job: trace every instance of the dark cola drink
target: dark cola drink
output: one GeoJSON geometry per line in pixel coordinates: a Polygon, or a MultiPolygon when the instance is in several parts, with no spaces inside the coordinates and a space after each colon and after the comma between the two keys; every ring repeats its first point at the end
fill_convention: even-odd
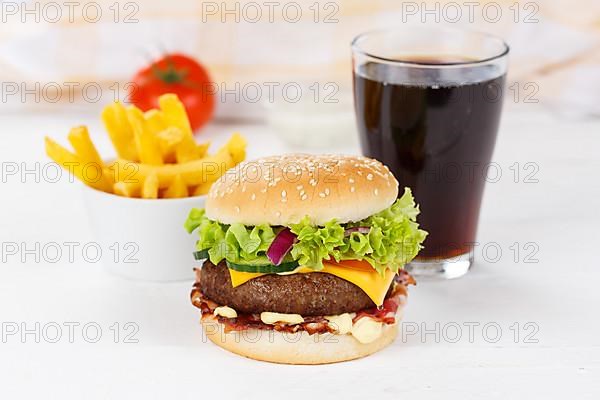
{"type": "Polygon", "coordinates": [[[430,263],[438,268],[440,261],[452,260],[466,255],[466,270],[456,275],[464,274],[470,265],[470,253],[475,242],[481,201],[495,143],[502,109],[506,67],[493,62],[478,62],[470,58],[458,56],[405,56],[396,61],[391,59],[380,60],[365,58],[358,63],[355,56],[354,79],[355,109],[362,150],[365,155],[379,160],[389,166],[402,187],[410,187],[421,210],[418,222],[429,234],[416,263],[430,263]]]}

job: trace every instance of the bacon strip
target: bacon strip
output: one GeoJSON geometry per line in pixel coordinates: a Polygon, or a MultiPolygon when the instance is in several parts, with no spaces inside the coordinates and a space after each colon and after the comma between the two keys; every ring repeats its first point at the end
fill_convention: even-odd
{"type": "Polygon", "coordinates": [[[375,307],[368,309],[359,311],[353,321],[353,323],[364,317],[369,317],[379,322],[390,324],[394,324],[397,310],[405,305],[407,297],[407,291],[406,284],[416,284],[414,278],[401,269],[402,274],[397,275],[395,279],[395,285],[393,290],[391,296],[385,299],[381,307],[375,307]]]}
{"type": "MultiPolygon", "coordinates": [[[[294,333],[300,331],[306,331],[309,335],[336,332],[323,316],[314,316],[304,317],[304,322],[300,324],[290,325],[284,323],[266,324],[261,321],[259,314],[240,314],[235,318],[228,318],[220,316],[214,316],[214,311],[219,305],[204,296],[201,291],[199,281],[200,270],[196,269],[197,281],[194,285],[191,295],[192,304],[201,310],[202,321],[215,320],[225,325],[225,332],[241,331],[249,329],[272,330],[289,333],[294,333]]],[[[386,324],[394,324],[396,320],[396,312],[406,303],[407,293],[406,285],[415,283],[414,279],[406,271],[400,271],[394,281],[394,287],[390,296],[386,298],[382,306],[358,311],[352,322],[355,322],[362,318],[367,317],[386,324]]]]}
{"type": "Polygon", "coordinates": [[[398,272],[394,279],[396,283],[397,283],[401,284],[405,286],[412,285],[416,285],[416,281],[415,280],[406,270],[402,269],[398,271],[398,272]]]}

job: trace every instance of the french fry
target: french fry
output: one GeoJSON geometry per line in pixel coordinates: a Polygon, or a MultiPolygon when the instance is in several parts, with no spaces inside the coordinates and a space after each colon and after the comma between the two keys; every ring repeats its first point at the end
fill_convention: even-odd
{"type": "Polygon", "coordinates": [[[156,173],[150,173],[145,179],[143,184],[141,193],[141,197],[147,199],[157,199],[158,197],[159,182],[156,173]]]}
{"type": "Polygon", "coordinates": [[[45,139],[45,146],[47,155],[58,164],[86,184],[96,189],[108,192],[112,192],[112,188],[106,179],[104,179],[104,173],[101,167],[97,164],[85,163],[79,157],[51,139],[47,137],[45,139]]]}
{"type": "Polygon", "coordinates": [[[162,165],[163,161],[158,140],[154,134],[147,128],[146,120],[142,111],[138,108],[134,106],[130,106],[126,108],[128,120],[133,130],[134,136],[134,140],[140,160],[141,164],[162,165]]]}
{"type": "Polygon", "coordinates": [[[141,188],[139,183],[129,183],[121,181],[114,183],[113,188],[115,194],[126,197],[140,197],[141,188]]]}
{"type": "Polygon", "coordinates": [[[177,175],[180,175],[184,181],[188,186],[196,186],[207,182],[211,183],[215,181],[229,169],[238,164],[235,160],[239,160],[245,158],[245,151],[246,141],[240,134],[234,134],[230,139],[216,154],[201,159],[179,164],[168,164],[160,166],[154,166],[134,163],[124,160],[116,160],[112,165],[116,177],[128,177],[133,180],[142,181],[146,179],[149,174],[156,173],[159,183],[159,188],[163,189],[169,187],[177,175]]]}
{"type": "Polygon", "coordinates": [[[166,163],[171,163],[176,161],[176,147],[180,144],[184,137],[183,132],[179,128],[175,127],[169,127],[159,132],[158,132],[157,136],[159,144],[163,159],[166,163]]]}
{"type": "Polygon", "coordinates": [[[84,162],[95,163],[103,167],[104,165],[102,160],[98,152],[90,138],[88,130],[86,126],[79,126],[71,129],[68,136],[68,139],[78,157],[84,162]]]}
{"type": "Polygon", "coordinates": [[[183,163],[200,159],[205,155],[206,151],[205,147],[198,147],[194,139],[193,134],[187,113],[183,104],[174,94],[166,94],[159,97],[159,105],[165,121],[168,126],[174,126],[181,130],[184,136],[181,142],[177,146],[175,153],[177,163],[183,163]]]}
{"type": "Polygon", "coordinates": [[[70,151],[49,138],[45,138],[46,153],[63,168],[88,185],[96,189],[128,197],[159,198],[173,198],[206,194],[213,183],[229,169],[241,162],[246,157],[246,140],[236,132],[215,154],[208,155],[209,143],[196,143],[184,105],[174,94],[167,94],[159,98],[159,108],[143,112],[135,106],[124,107],[119,101],[107,106],[102,110],[102,119],[118,156],[114,161],[104,162],[93,143],[85,126],[73,128],[69,133],[68,138],[74,150],[70,151]]]}
{"type": "Polygon", "coordinates": [[[184,163],[200,159],[203,156],[194,139],[188,136],[184,136],[181,142],[176,146],[175,153],[176,163],[184,163]]]}
{"type": "Polygon", "coordinates": [[[207,182],[194,187],[192,191],[191,189],[191,194],[194,196],[206,195],[209,191],[211,186],[212,186],[212,182],[207,182]]]}
{"type": "Polygon", "coordinates": [[[171,132],[177,128],[167,126],[164,120],[163,114],[160,110],[152,109],[144,113],[145,125],[146,129],[154,136],[157,138],[162,160],[166,163],[171,163],[175,162],[175,146],[181,141],[182,133],[174,134],[171,132]]]}
{"type": "Polygon", "coordinates": [[[237,132],[235,132],[228,141],[218,152],[229,152],[231,155],[235,164],[236,165],[245,159],[246,155],[246,150],[247,142],[243,136],[242,136],[237,132]]]}
{"type": "Polygon", "coordinates": [[[197,145],[197,155],[201,158],[206,156],[211,143],[210,142],[206,142],[197,145]]]}
{"type": "MultiPolygon", "coordinates": [[[[91,171],[90,169],[93,165],[94,170],[101,174],[100,179],[105,181],[99,184],[99,187],[112,187],[113,182],[105,172],[105,165],[93,143],[90,138],[88,130],[86,126],[79,126],[71,129],[68,136],[68,139],[72,146],[78,158],[83,164],[83,171],[87,176],[91,171]]],[[[97,173],[94,173],[94,178],[90,179],[96,179],[97,173]]]]}
{"type": "Polygon", "coordinates": [[[193,140],[193,134],[187,113],[183,104],[175,94],[165,94],[159,97],[159,103],[160,109],[163,113],[164,119],[168,126],[174,126],[180,129],[185,135],[191,137],[193,140]]]}
{"type": "Polygon", "coordinates": [[[103,176],[107,183],[108,187],[113,188],[114,183],[116,182],[114,174],[112,168],[105,164],[105,166],[103,169],[103,176]]]}
{"type": "Polygon", "coordinates": [[[144,113],[144,118],[146,122],[146,127],[152,134],[157,135],[161,131],[167,128],[161,111],[156,109],[152,109],[144,113]]]}
{"type": "Polygon", "coordinates": [[[163,192],[163,198],[182,198],[188,196],[188,190],[186,184],[180,175],[176,175],[173,181],[169,187],[163,192]]]}
{"type": "Polygon", "coordinates": [[[171,186],[176,176],[180,175],[184,182],[190,186],[196,186],[208,182],[214,182],[230,168],[235,166],[232,156],[227,152],[222,152],[212,156],[206,157],[200,160],[196,160],[181,164],[167,164],[160,166],[154,166],[146,164],[133,164],[126,160],[116,160],[113,166],[117,177],[128,176],[132,179],[142,181],[146,179],[151,173],[156,173],[159,183],[159,188],[163,189],[171,186]]]}
{"type": "Polygon", "coordinates": [[[158,132],[157,136],[161,142],[163,142],[168,147],[173,148],[184,138],[183,134],[179,128],[175,127],[169,127],[159,132],[158,132]]]}
{"type": "Polygon", "coordinates": [[[116,102],[105,107],[102,112],[101,116],[109,136],[119,158],[125,159],[133,161],[138,161],[139,159],[134,141],[134,136],[133,131],[129,123],[125,108],[120,102],[116,102]]]}

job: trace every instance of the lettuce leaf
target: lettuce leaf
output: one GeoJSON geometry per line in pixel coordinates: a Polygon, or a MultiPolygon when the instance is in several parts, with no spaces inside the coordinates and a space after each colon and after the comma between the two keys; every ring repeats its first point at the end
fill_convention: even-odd
{"type": "Polygon", "coordinates": [[[205,216],[205,209],[192,209],[184,225],[185,229],[190,233],[198,228],[199,239],[196,245],[198,250],[208,249],[210,261],[215,264],[225,259],[236,263],[257,264],[269,264],[270,262],[266,256],[266,252],[276,235],[270,225],[263,225],[248,227],[242,224],[225,225],[209,219],[205,216]]]}
{"type": "MultiPolygon", "coordinates": [[[[421,248],[427,233],[419,228],[416,218],[420,210],[415,203],[410,189],[406,188],[404,194],[390,207],[361,221],[340,224],[334,219],[321,226],[312,226],[308,217],[303,218],[299,223],[290,225],[290,229],[299,238],[288,256],[302,265],[317,271],[323,269],[323,260],[364,260],[370,263],[373,268],[383,275],[387,267],[395,272],[415,257],[421,248]],[[353,232],[345,236],[346,228],[359,227],[370,227],[368,233],[353,232]]],[[[224,225],[206,218],[204,210],[192,209],[184,226],[190,233],[197,229],[200,237],[197,243],[197,250],[209,249],[210,262],[216,264],[224,259],[237,263],[256,264],[270,264],[266,252],[275,237],[275,230],[270,225],[247,226],[240,224],[224,225]]]]}
{"type": "Polygon", "coordinates": [[[299,264],[317,270],[323,269],[323,260],[331,260],[332,257],[339,261],[341,254],[339,248],[344,245],[344,235],[345,229],[334,220],[326,223],[324,227],[319,227],[311,225],[308,217],[305,217],[300,223],[291,225],[291,231],[298,236],[298,242],[291,248],[291,255],[294,260],[298,260],[299,264]]]}
{"type": "Polygon", "coordinates": [[[390,268],[394,272],[414,258],[420,250],[427,233],[419,229],[416,220],[419,210],[415,203],[410,189],[406,188],[403,196],[388,208],[361,221],[346,224],[342,226],[333,221],[328,222],[323,228],[311,227],[306,217],[300,223],[291,226],[292,232],[298,235],[299,242],[294,246],[291,253],[294,258],[299,260],[300,264],[318,270],[323,268],[322,260],[364,260],[370,263],[380,274],[384,274],[386,268],[390,268]],[[348,237],[344,237],[345,228],[363,226],[370,227],[369,233],[352,232],[348,237]]]}

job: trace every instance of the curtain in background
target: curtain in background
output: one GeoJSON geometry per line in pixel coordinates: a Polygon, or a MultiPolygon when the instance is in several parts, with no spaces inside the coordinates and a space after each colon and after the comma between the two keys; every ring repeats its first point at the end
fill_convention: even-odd
{"type": "MultiPolygon", "coordinates": [[[[490,32],[506,39],[512,47],[509,86],[516,102],[535,101],[574,117],[600,116],[600,3],[596,0],[578,0],[527,1],[503,0],[477,2],[461,1],[361,1],[357,0],[331,1],[316,0],[274,1],[142,1],[104,0],[73,2],[72,15],[63,1],[3,1],[0,29],[0,76],[2,80],[2,110],[51,108],[74,102],[84,107],[100,107],[101,102],[78,102],[82,93],[75,93],[75,100],[65,95],[64,84],[94,82],[109,97],[119,94],[136,70],[163,53],[177,51],[192,55],[208,67],[215,83],[222,89],[236,91],[249,82],[264,86],[264,82],[298,82],[302,84],[336,82],[344,96],[349,96],[351,84],[350,40],[359,33],[371,29],[407,24],[436,23],[490,32]],[[15,83],[28,90],[46,90],[40,102],[29,94],[25,102],[18,100],[19,95],[10,95],[15,83]],[[62,91],[59,101],[44,101],[54,89],[62,91]],[[58,20],[56,3],[61,14],[58,20]]],[[[261,113],[263,104],[255,104],[228,94],[217,115],[251,117],[261,113]]]]}

